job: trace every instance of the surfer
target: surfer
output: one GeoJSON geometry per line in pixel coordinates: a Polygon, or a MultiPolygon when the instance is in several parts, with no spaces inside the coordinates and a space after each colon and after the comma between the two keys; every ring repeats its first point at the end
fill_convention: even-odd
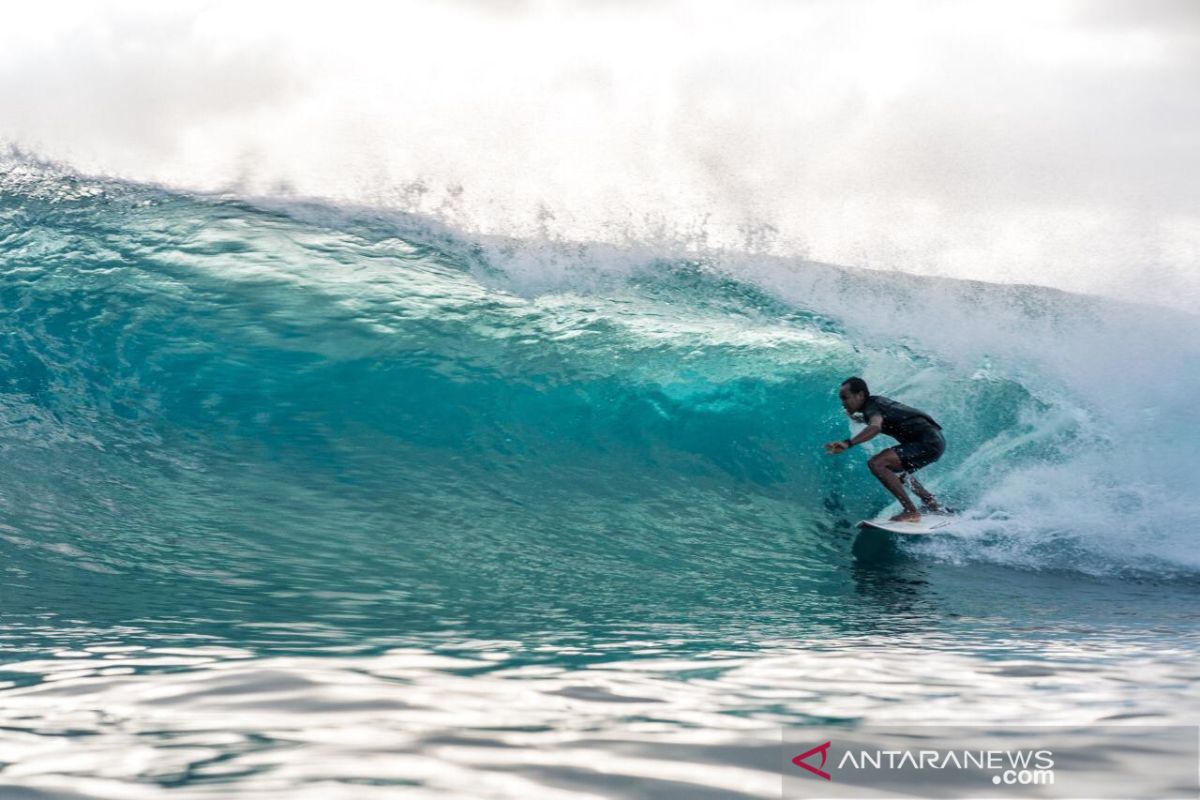
{"type": "Polygon", "coordinates": [[[912,473],[940,458],[944,451],[945,444],[940,425],[928,414],[881,395],[870,395],[866,381],[858,377],[850,377],[842,383],[839,390],[839,398],[848,416],[868,426],[851,438],[825,444],[827,454],[836,455],[883,433],[896,439],[900,444],[880,451],[868,460],[868,467],[875,476],[902,505],[903,511],[889,519],[894,522],[919,522],[922,517],[904,487],[905,481],[923,502],[922,510],[931,513],[943,511],[935,497],[920,484],[912,473]]]}

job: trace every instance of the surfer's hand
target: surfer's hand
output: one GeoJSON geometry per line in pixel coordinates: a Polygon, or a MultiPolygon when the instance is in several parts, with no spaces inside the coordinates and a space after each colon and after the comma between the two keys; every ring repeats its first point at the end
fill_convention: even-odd
{"type": "Polygon", "coordinates": [[[833,455],[841,453],[848,449],[848,447],[845,441],[837,441],[826,444],[824,448],[827,454],[833,455]]]}

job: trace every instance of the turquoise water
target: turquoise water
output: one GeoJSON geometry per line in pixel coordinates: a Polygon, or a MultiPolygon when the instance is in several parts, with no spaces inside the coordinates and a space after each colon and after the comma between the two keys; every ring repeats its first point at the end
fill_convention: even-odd
{"type": "Polygon", "coordinates": [[[475,235],[429,219],[311,203],[192,195],[80,176],[20,160],[0,171],[0,444],[4,455],[0,497],[0,787],[18,797],[283,797],[778,796],[779,727],[816,722],[1197,722],[1200,500],[1189,468],[1200,425],[1200,322],[1192,316],[1053,291],[868,272],[750,254],[693,252],[662,243],[620,247],[475,235]],[[884,509],[887,499],[863,466],[867,449],[827,458],[820,444],[847,435],[836,386],[848,374],[933,414],[946,428],[950,446],[925,483],[965,512],[953,535],[856,558],[854,521],[884,509]]]}

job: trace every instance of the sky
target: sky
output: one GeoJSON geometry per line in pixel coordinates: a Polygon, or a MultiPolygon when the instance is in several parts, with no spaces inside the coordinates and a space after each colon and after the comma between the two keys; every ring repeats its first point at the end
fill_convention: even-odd
{"type": "Polygon", "coordinates": [[[390,3],[70,2],[48,1],[9,7],[0,34],[0,141],[86,172],[192,189],[302,196],[422,211],[469,229],[532,236],[624,240],[666,237],[693,246],[734,247],[855,266],[992,281],[1032,283],[1194,310],[1200,297],[1200,5],[1190,0],[988,2],[595,0],[551,2],[424,0],[390,3]]]}

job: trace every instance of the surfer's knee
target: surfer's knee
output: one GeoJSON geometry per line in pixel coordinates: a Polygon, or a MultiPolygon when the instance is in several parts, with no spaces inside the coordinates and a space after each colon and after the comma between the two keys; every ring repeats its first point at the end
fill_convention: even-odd
{"type": "Polygon", "coordinates": [[[906,470],[902,463],[893,450],[889,448],[878,453],[868,459],[867,463],[870,470],[874,475],[882,477],[891,472],[903,474],[906,470]]]}

